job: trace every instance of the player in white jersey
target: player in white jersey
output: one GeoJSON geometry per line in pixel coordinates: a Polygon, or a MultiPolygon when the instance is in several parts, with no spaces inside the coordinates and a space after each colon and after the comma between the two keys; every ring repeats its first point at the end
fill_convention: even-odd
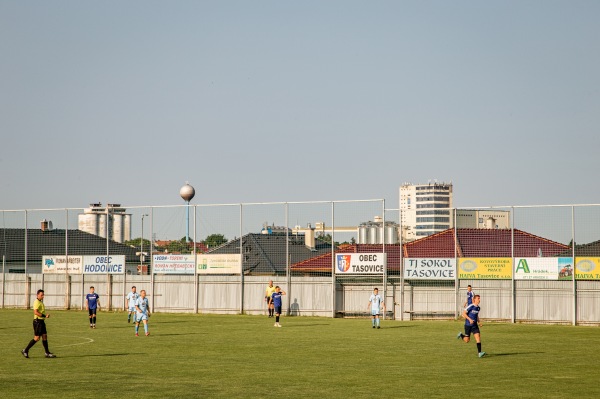
{"type": "MultiPolygon", "coordinates": [[[[136,302],[139,297],[139,293],[136,292],[136,286],[132,286],[132,290],[131,292],[127,294],[126,299],[128,307],[128,323],[130,323],[131,319],[131,317],[135,315],[136,311],[136,302]]],[[[135,323],[135,319],[134,317],[134,321],[135,323]]]]}
{"type": "Polygon", "coordinates": [[[141,290],[140,295],[136,302],[135,306],[136,310],[135,321],[135,335],[138,336],[139,325],[142,321],[144,325],[145,335],[147,336],[149,335],[148,326],[148,319],[150,316],[150,308],[148,298],[146,298],[146,294],[145,290],[141,290]]]}
{"type": "Polygon", "coordinates": [[[380,323],[379,316],[381,309],[385,310],[385,304],[382,297],[378,293],[378,288],[374,288],[374,290],[369,299],[369,303],[368,307],[371,311],[372,321],[372,328],[380,329],[380,323]]]}

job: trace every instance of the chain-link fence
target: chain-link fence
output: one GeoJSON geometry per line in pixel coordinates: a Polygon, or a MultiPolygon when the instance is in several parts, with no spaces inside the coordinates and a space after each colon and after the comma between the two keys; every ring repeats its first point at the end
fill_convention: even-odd
{"type": "Polygon", "coordinates": [[[355,201],[332,201],[140,207],[124,207],[118,204],[91,204],[89,208],[0,211],[1,307],[30,308],[38,288],[46,290],[45,304],[50,308],[81,309],[90,286],[100,295],[103,309],[124,309],[124,298],[132,285],[147,291],[155,311],[266,314],[265,290],[270,280],[286,292],[284,307],[289,315],[344,316],[367,316],[369,296],[376,286],[385,299],[386,317],[404,320],[460,317],[468,285],[482,297],[482,318],[508,321],[585,324],[600,324],[600,205],[472,208],[386,209],[384,200],[355,201]]]}

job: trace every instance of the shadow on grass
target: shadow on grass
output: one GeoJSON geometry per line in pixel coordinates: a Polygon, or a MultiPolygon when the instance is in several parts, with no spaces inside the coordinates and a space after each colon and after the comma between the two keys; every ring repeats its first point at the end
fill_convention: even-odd
{"type": "Polygon", "coordinates": [[[400,325],[398,326],[386,326],[381,328],[384,329],[391,329],[402,328],[406,328],[417,327],[413,325],[400,325]]]}
{"type": "Polygon", "coordinates": [[[311,324],[296,324],[288,325],[290,324],[285,324],[285,327],[290,328],[308,327],[323,326],[329,326],[332,324],[326,323],[315,323],[311,324]]]}
{"type": "Polygon", "coordinates": [[[173,333],[161,334],[163,333],[151,334],[156,337],[157,336],[163,337],[164,336],[176,336],[187,335],[185,336],[192,335],[208,335],[208,333],[205,333],[194,332],[190,333],[173,333]]]}
{"type": "Polygon", "coordinates": [[[117,353],[97,354],[93,354],[71,355],[67,355],[63,356],[61,355],[57,355],[57,358],[68,358],[89,357],[109,357],[130,356],[139,356],[146,355],[145,353],[141,353],[138,352],[134,353],[117,353]]]}
{"type": "Polygon", "coordinates": [[[491,357],[510,356],[526,355],[531,354],[543,354],[546,352],[542,352],[538,351],[536,352],[520,352],[504,353],[486,354],[485,356],[486,358],[491,357]]]}

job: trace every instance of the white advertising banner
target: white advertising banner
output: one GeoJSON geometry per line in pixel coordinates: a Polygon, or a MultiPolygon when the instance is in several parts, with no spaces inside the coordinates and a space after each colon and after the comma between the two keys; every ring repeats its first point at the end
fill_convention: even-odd
{"type": "Polygon", "coordinates": [[[241,254],[197,254],[197,270],[198,274],[241,274],[242,266],[241,254]]]}
{"type": "Polygon", "coordinates": [[[42,274],[82,274],[82,267],[83,261],[82,256],[59,256],[43,256],[42,261],[42,274]]]}
{"type": "Polygon", "coordinates": [[[153,255],[153,261],[154,273],[161,274],[194,274],[195,260],[194,255],[185,255],[165,254],[163,255],[153,255]]]}
{"type": "Polygon", "coordinates": [[[104,255],[100,255],[96,256],[83,256],[83,274],[125,274],[125,255],[112,255],[108,256],[104,255]]]}
{"type": "Polygon", "coordinates": [[[386,253],[340,253],[336,255],[336,261],[335,274],[383,274],[386,266],[386,253]]]}
{"type": "Polygon", "coordinates": [[[542,258],[538,257],[534,258],[515,258],[514,280],[531,280],[535,279],[540,280],[572,280],[573,276],[573,259],[569,257],[553,258],[542,258]]]}
{"type": "Polygon", "coordinates": [[[404,279],[442,280],[455,280],[456,276],[456,260],[453,258],[404,258],[403,266],[404,264],[404,279]]]}

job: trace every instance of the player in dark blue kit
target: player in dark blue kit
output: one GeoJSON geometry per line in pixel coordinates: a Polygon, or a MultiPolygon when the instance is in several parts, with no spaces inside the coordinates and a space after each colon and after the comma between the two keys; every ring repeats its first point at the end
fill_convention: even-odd
{"type": "Polygon", "coordinates": [[[270,298],[269,305],[274,305],[274,312],[276,317],[276,321],[274,325],[276,327],[282,327],[280,323],[279,322],[280,317],[282,308],[282,295],[286,295],[286,293],[282,291],[281,290],[279,286],[275,286],[275,293],[274,291],[270,298]]]}
{"type": "Polygon", "coordinates": [[[465,303],[463,304],[463,308],[466,308],[467,306],[472,304],[473,297],[475,294],[472,290],[472,289],[471,285],[468,285],[467,290],[467,299],[465,303]]]}
{"type": "Polygon", "coordinates": [[[462,339],[465,343],[469,343],[470,339],[470,335],[473,334],[477,343],[478,356],[481,358],[487,354],[481,350],[481,345],[480,332],[479,327],[482,325],[479,321],[479,315],[480,309],[479,305],[480,301],[480,295],[474,295],[473,299],[473,303],[471,304],[464,310],[462,315],[465,319],[465,333],[459,333],[457,336],[458,339],[462,339]]]}
{"type": "Polygon", "coordinates": [[[86,296],[86,309],[88,310],[90,322],[90,328],[96,329],[96,314],[100,306],[99,295],[95,293],[95,288],[91,285],[90,292],[86,296]]]}

